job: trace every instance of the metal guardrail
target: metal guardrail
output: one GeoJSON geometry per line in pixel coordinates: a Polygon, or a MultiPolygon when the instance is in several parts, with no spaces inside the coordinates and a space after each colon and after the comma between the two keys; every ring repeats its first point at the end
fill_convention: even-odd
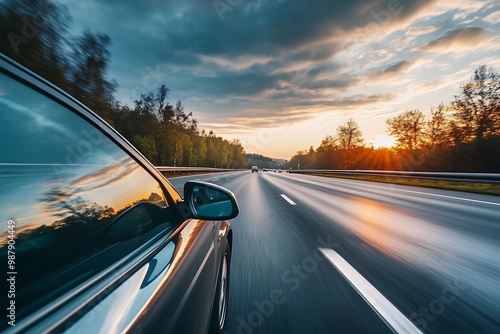
{"type": "MultiPolygon", "coordinates": [[[[500,173],[460,173],[438,172],[419,172],[397,171],[363,170],[332,170],[310,169],[299,170],[290,170],[291,173],[314,174],[326,174],[349,175],[380,176],[437,180],[442,180],[464,182],[486,183],[493,184],[500,184],[500,173]]],[[[182,167],[158,166],[155,168],[161,172],[174,174],[189,173],[207,173],[222,172],[241,171],[246,169],[233,169],[202,167],[182,167]]]]}
{"type": "Polygon", "coordinates": [[[156,166],[156,169],[161,172],[172,174],[191,173],[209,173],[222,172],[239,171],[242,169],[229,169],[221,168],[199,167],[180,167],[160,166],[156,166]]]}
{"type": "Polygon", "coordinates": [[[290,173],[315,174],[326,174],[349,175],[380,176],[410,178],[436,180],[442,180],[464,182],[486,183],[493,184],[500,184],[500,173],[460,173],[438,172],[419,172],[397,171],[362,170],[330,170],[308,169],[306,170],[291,170],[290,173]]]}

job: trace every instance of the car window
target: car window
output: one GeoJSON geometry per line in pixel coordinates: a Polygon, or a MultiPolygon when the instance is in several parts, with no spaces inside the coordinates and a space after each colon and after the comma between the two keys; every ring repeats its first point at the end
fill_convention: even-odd
{"type": "MultiPolygon", "coordinates": [[[[9,270],[15,277],[15,298],[17,313],[19,317],[69,291],[91,277],[121,260],[170,226],[170,212],[160,184],[147,171],[97,128],[74,112],[44,95],[0,72],[0,141],[1,145],[0,166],[0,222],[2,226],[0,248],[1,257],[10,259],[9,270]]],[[[8,294],[2,294],[2,299],[8,298],[8,294]]]]}

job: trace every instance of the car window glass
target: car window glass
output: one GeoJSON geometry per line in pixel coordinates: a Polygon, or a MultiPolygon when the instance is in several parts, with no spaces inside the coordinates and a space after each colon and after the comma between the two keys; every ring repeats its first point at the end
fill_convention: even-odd
{"type": "Polygon", "coordinates": [[[160,185],[152,176],[110,139],[90,123],[72,111],[44,95],[0,72],[0,141],[1,145],[0,166],[0,222],[2,227],[0,245],[1,258],[7,258],[10,231],[14,233],[15,258],[10,271],[16,272],[16,299],[18,315],[40,306],[75,287],[135,251],[154,236],[168,228],[170,214],[160,185]]]}

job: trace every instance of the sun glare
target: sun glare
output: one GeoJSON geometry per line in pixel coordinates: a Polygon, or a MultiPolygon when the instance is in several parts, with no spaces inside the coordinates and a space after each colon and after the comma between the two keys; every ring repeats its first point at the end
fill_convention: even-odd
{"type": "Polygon", "coordinates": [[[390,136],[383,136],[385,137],[380,137],[374,140],[373,143],[374,148],[380,148],[384,147],[386,148],[390,148],[395,145],[395,138],[394,138],[390,136]]]}

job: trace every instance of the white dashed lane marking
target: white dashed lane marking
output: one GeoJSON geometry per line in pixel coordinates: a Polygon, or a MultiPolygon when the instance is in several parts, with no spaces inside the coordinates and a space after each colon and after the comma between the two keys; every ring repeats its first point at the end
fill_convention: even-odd
{"type": "Polygon", "coordinates": [[[290,198],[283,194],[280,195],[280,196],[285,199],[288,203],[292,205],[296,205],[296,203],[290,199],[290,198]]]}
{"type": "Polygon", "coordinates": [[[363,298],[391,329],[396,333],[410,333],[421,334],[421,331],[407,318],[371,284],[334,250],[325,248],[318,248],[325,256],[346,279],[363,298]]]}

